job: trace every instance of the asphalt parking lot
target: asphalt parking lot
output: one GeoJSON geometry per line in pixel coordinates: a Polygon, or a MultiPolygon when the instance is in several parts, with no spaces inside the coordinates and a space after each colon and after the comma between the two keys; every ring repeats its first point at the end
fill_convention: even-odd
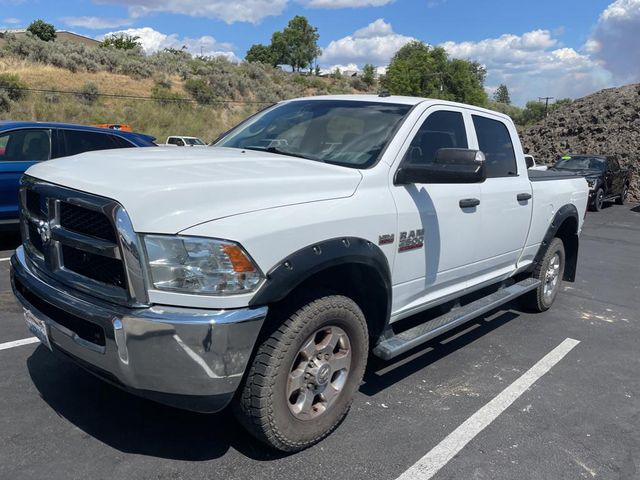
{"type": "MultiPolygon", "coordinates": [[[[565,284],[551,311],[536,315],[524,314],[515,308],[499,311],[466,326],[391,364],[373,360],[349,416],[339,429],[321,444],[293,456],[272,452],[243,432],[229,413],[202,415],[179,411],[133,397],[98,380],[72,364],[53,357],[43,346],[32,344],[0,349],[0,479],[93,479],[110,478],[163,479],[263,478],[274,479],[396,479],[417,463],[410,476],[423,479],[424,456],[568,338],[580,342],[493,419],[432,477],[438,479],[640,479],[640,248],[640,206],[609,207],[599,213],[589,213],[582,237],[577,283],[565,284]]],[[[20,309],[10,293],[8,256],[19,241],[16,235],[0,231],[0,345],[29,337],[20,309]]]]}

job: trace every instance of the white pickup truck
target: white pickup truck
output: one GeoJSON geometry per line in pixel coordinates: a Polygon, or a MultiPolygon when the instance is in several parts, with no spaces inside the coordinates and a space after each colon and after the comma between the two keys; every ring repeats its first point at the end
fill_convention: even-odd
{"type": "Polygon", "coordinates": [[[514,124],[507,116],[480,108],[437,100],[391,96],[327,96],[286,101],[262,111],[230,131],[211,148],[177,153],[171,148],[101,151],[42,163],[29,169],[20,186],[22,243],[11,260],[12,284],[31,330],[52,351],[66,356],[100,377],[135,394],[186,409],[213,413],[232,403],[241,423],[259,439],[281,450],[296,451],[316,443],[335,429],[347,412],[363,377],[369,352],[385,360],[399,356],[441,334],[518,297],[533,311],[544,311],[552,305],[562,280],[575,280],[579,238],[587,205],[588,189],[584,178],[560,172],[528,172],[514,124]]]}
{"type": "Polygon", "coordinates": [[[164,146],[177,146],[186,147],[184,146],[193,147],[205,147],[207,146],[204,141],[197,137],[181,136],[168,136],[164,146]]]}

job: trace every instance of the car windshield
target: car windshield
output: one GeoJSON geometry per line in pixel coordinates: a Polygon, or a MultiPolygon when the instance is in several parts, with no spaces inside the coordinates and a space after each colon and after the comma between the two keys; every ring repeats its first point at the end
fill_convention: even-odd
{"type": "Polygon", "coordinates": [[[219,141],[215,146],[222,147],[264,151],[298,157],[355,168],[366,168],[374,164],[389,141],[394,130],[409,111],[412,106],[379,102],[336,100],[298,100],[277,105],[253,117],[233,130],[219,141]]]}
{"type": "Polygon", "coordinates": [[[597,170],[604,171],[606,166],[605,159],[600,157],[584,156],[574,156],[572,157],[566,156],[557,161],[555,165],[555,169],[578,170],[597,170]]]}
{"type": "Polygon", "coordinates": [[[203,141],[198,138],[185,138],[186,143],[189,145],[196,145],[200,146],[201,145],[205,145],[203,141]]]}

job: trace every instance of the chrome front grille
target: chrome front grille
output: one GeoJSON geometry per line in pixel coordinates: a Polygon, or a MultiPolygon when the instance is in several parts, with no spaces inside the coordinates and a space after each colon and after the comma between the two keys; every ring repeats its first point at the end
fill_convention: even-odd
{"type": "Polygon", "coordinates": [[[143,306],[148,304],[138,241],[126,212],[120,204],[112,200],[40,181],[27,176],[22,179],[20,191],[21,228],[24,246],[28,257],[41,272],[73,288],[109,301],[130,306],[143,306]]]}

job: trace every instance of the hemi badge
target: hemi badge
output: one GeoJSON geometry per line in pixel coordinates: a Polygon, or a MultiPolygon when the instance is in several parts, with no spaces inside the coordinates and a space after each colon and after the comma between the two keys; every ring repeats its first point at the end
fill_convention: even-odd
{"type": "Polygon", "coordinates": [[[395,234],[385,234],[379,236],[379,245],[386,245],[394,243],[395,238],[395,234]]]}

